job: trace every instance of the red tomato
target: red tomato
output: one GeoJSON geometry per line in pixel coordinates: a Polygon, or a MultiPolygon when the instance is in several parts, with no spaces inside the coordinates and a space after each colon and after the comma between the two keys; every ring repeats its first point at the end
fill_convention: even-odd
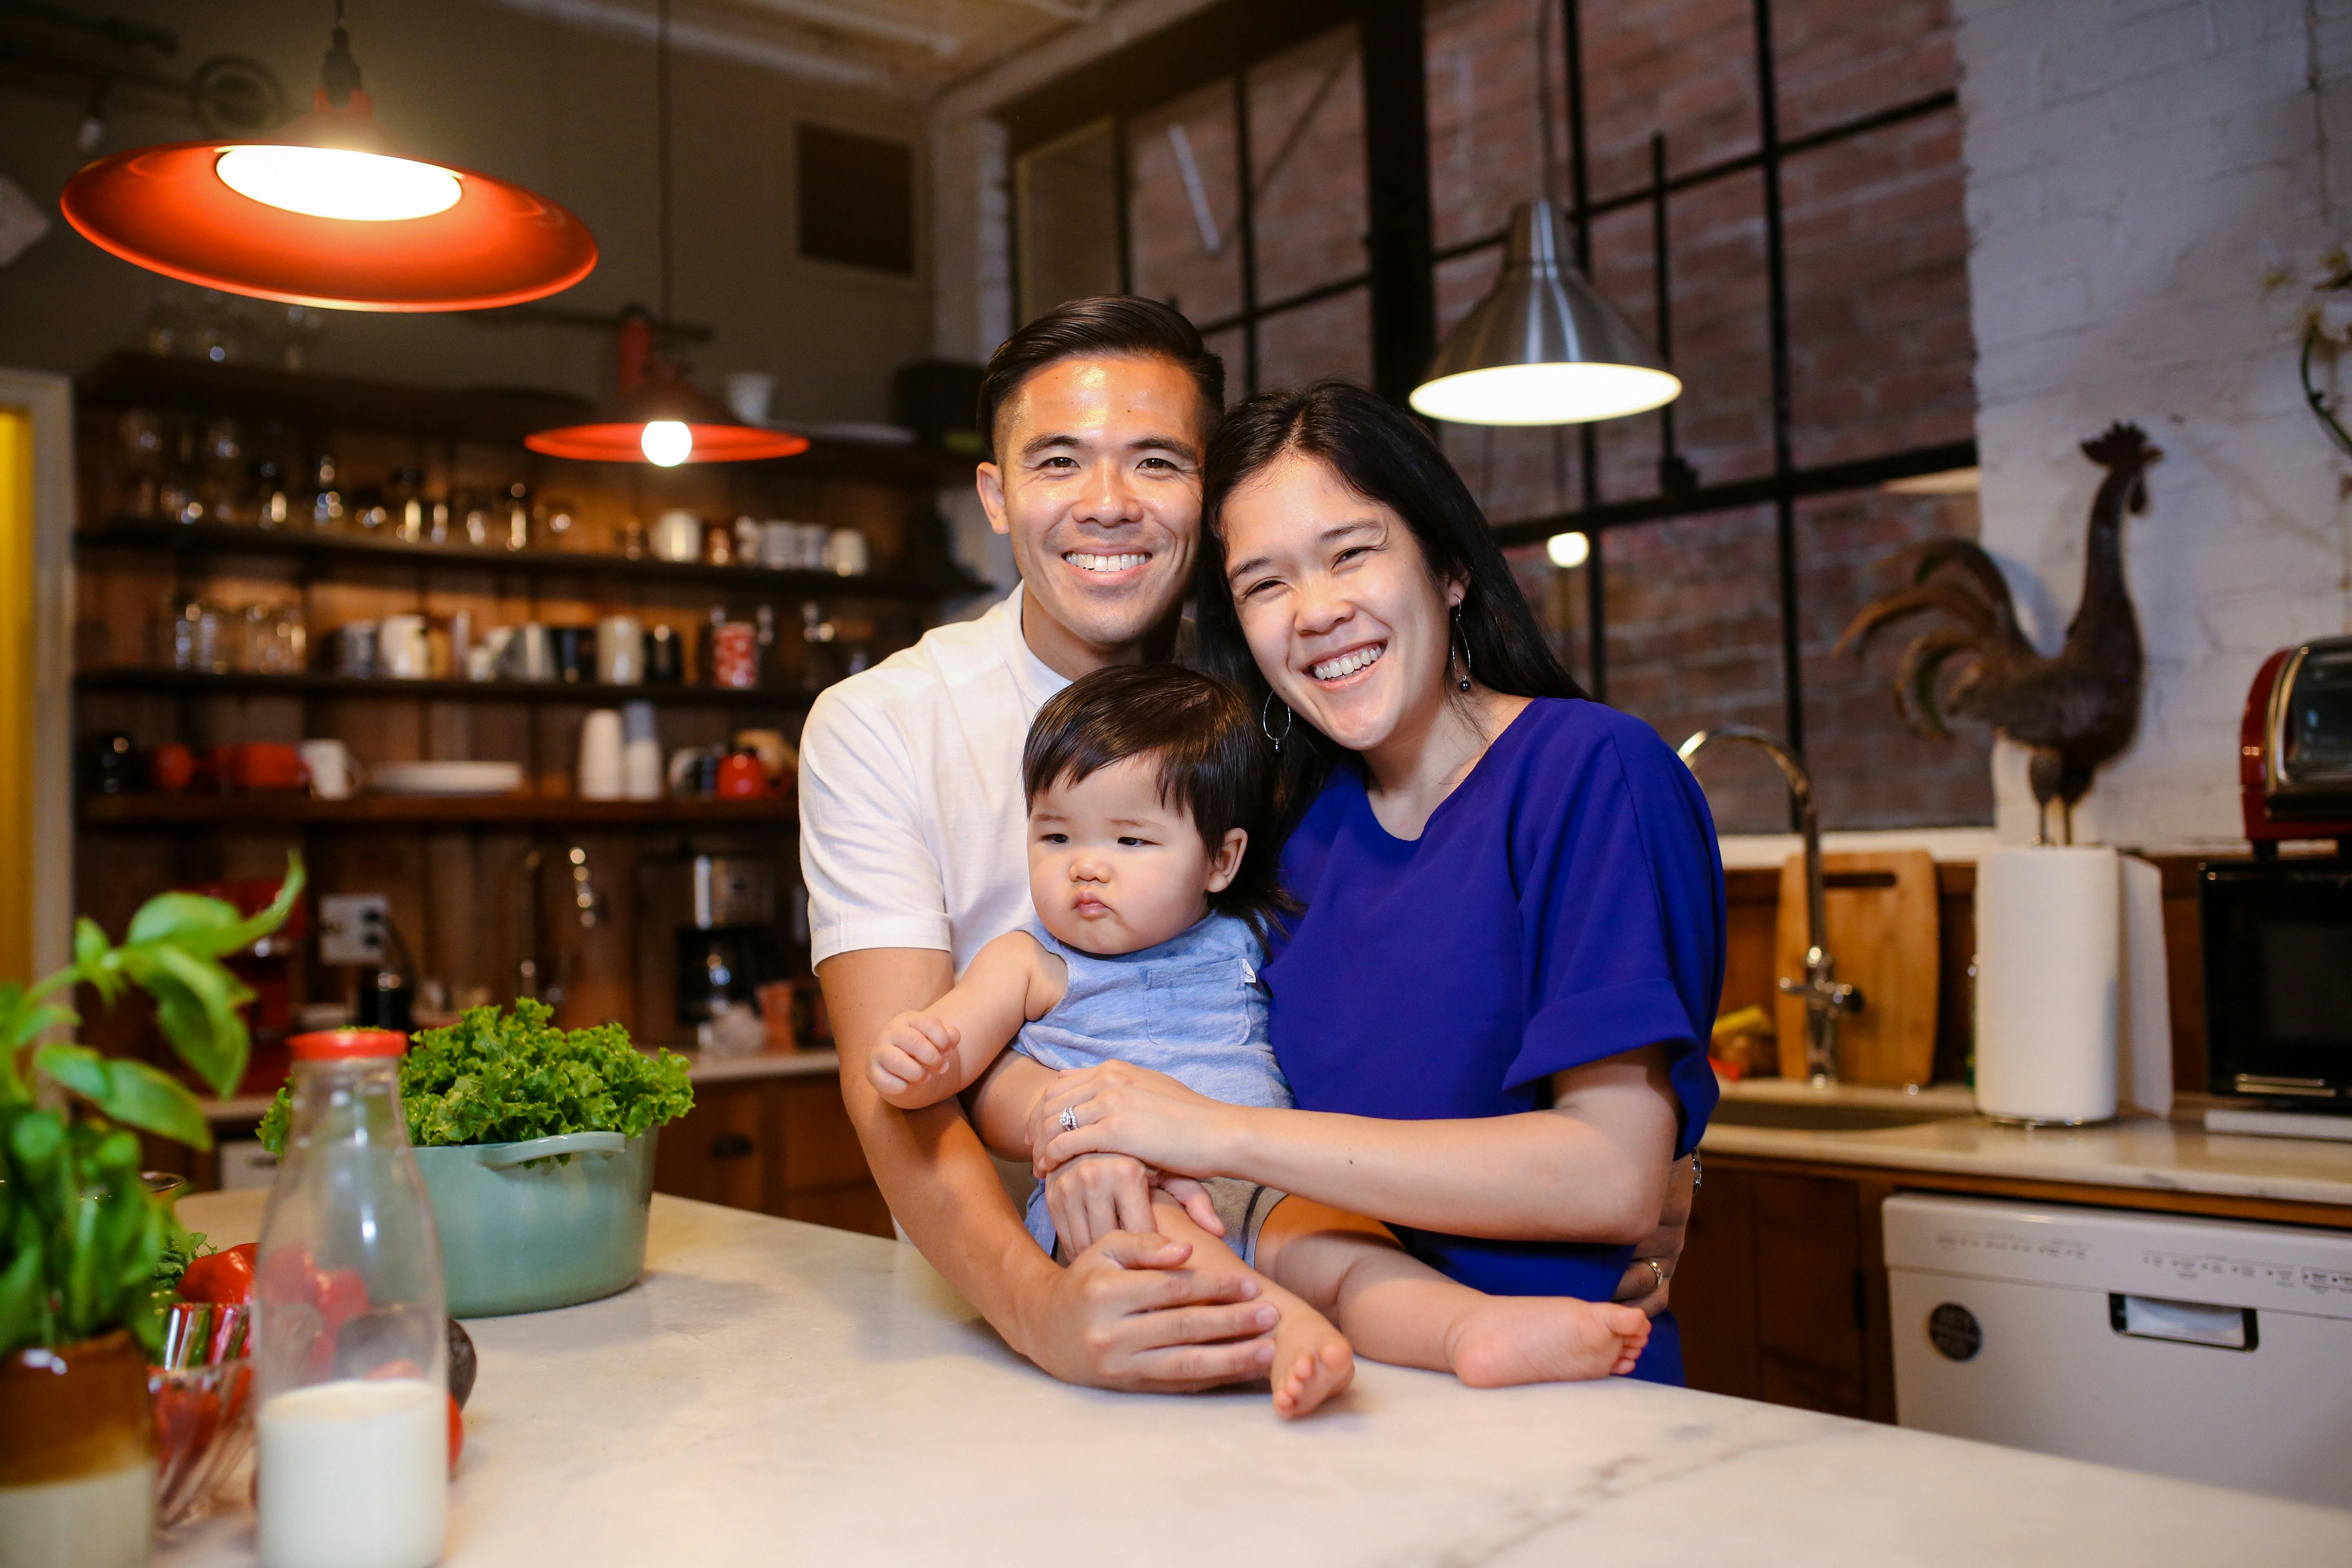
{"type": "Polygon", "coordinates": [[[464,1442],[464,1428],[461,1412],[454,1395],[448,1395],[448,1443],[450,1473],[454,1476],[464,1442]]]}
{"type": "Polygon", "coordinates": [[[265,1298],[272,1302],[315,1304],[316,1269],[306,1248],[295,1245],[281,1248],[261,1264],[258,1282],[265,1298]]]}
{"type": "Polygon", "coordinates": [[[184,1301],[231,1306],[246,1305],[250,1301],[255,1281],[256,1244],[247,1243],[192,1260],[183,1274],[178,1293],[184,1301]]]}
{"type": "Polygon", "coordinates": [[[220,1405],[217,1396],[205,1389],[164,1384],[153,1388],[153,1412],[160,1461],[166,1471],[208,1445],[220,1422],[220,1405]]]}
{"type": "Polygon", "coordinates": [[[311,1301],[320,1310],[330,1333],[338,1331],[347,1322],[368,1310],[369,1301],[364,1281],[355,1269],[337,1269],[315,1275],[311,1301]]]}

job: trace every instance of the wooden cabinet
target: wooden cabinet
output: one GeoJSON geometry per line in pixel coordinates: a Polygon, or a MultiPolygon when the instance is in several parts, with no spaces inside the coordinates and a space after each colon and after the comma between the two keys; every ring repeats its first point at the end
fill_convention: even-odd
{"type": "Polygon", "coordinates": [[[1687,1376],[1693,1387],[1858,1417],[1870,1413],[1870,1381],[1865,1363],[1868,1289],[1863,1262],[1861,1188],[1851,1180],[1749,1170],[1709,1162],[1694,1210],[1687,1247],[1674,1281],[1673,1303],[1684,1333],[1687,1376]]]}
{"type": "Polygon", "coordinates": [[[856,1132],[843,1107],[836,1079],[828,1075],[699,1084],[693,1111],[662,1130],[656,1152],[655,1187],[662,1193],[886,1237],[893,1234],[888,1210],[869,1173],[856,1132]]]}

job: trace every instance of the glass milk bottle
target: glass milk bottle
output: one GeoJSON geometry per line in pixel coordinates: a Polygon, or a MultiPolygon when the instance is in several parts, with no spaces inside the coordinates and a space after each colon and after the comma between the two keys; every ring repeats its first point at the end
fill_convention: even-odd
{"type": "Polygon", "coordinates": [[[448,1408],[444,1280],[433,1214],[406,1135],[396,1076],[405,1037],[382,1029],[342,1029],[292,1039],[291,1122],[265,1215],[257,1265],[258,1544],[263,1568],[425,1568],[441,1557],[446,1528],[448,1408]]]}

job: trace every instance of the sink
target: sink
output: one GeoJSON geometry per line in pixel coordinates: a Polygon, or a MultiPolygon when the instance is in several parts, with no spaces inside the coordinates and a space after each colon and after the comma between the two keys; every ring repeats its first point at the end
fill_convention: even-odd
{"type": "Polygon", "coordinates": [[[1862,1131],[1905,1127],[1953,1119],[1968,1114],[1947,1106],[1912,1106],[1841,1102],[1810,1102],[1793,1100],[1727,1098],[1719,1102],[1710,1119],[1710,1124],[1823,1131],[1862,1131]]]}

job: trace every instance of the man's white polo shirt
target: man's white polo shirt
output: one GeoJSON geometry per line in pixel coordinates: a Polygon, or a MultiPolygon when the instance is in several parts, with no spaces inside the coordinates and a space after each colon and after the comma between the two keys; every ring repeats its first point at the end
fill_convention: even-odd
{"type": "Polygon", "coordinates": [[[912,647],[822,692],[812,708],[802,736],[799,763],[802,863],[809,895],[813,963],[842,952],[873,948],[948,950],[959,975],[981,946],[1031,918],[1020,760],[1029,726],[1040,705],[1068,683],[1033,653],[1021,632],[1022,591],[1018,589],[977,620],[936,627],[912,647]]]}

